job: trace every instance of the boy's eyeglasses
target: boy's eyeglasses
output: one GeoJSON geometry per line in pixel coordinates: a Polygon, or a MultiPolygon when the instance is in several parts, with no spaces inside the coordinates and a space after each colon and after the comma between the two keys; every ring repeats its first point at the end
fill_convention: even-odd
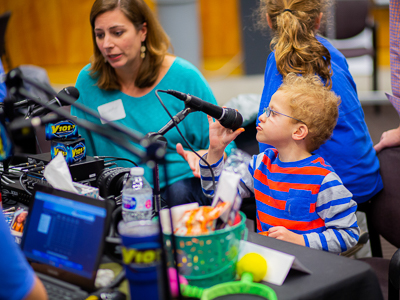
{"type": "Polygon", "coordinates": [[[307,125],[305,122],[295,118],[282,113],[278,112],[274,110],[270,109],[270,107],[265,107],[267,108],[264,108],[263,112],[265,113],[267,118],[271,115],[271,112],[282,115],[287,117],[298,121],[303,123],[307,125]]]}

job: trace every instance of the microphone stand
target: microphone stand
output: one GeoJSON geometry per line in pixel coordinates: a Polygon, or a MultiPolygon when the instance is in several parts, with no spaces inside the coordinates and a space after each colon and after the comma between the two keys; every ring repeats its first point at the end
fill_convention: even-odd
{"type": "MultiPolygon", "coordinates": [[[[195,111],[185,105],[185,109],[179,112],[163,127],[156,133],[152,132],[148,133],[145,137],[152,142],[159,142],[163,144],[165,149],[167,145],[167,141],[164,136],[168,131],[176,126],[190,113],[195,111]]],[[[153,170],[153,201],[156,213],[159,215],[159,220],[161,221],[159,213],[161,209],[161,197],[159,179],[159,164],[155,163],[153,170]]],[[[178,262],[178,258],[174,231],[172,215],[171,208],[169,211],[170,224],[171,232],[171,242],[173,251],[174,267],[176,271],[177,276],[178,294],[178,299],[182,299],[182,296],[180,288],[180,284],[178,262]]],[[[162,228],[160,228],[160,229],[162,233],[162,228]]]]}
{"type": "MultiPolygon", "coordinates": [[[[167,141],[164,136],[169,130],[173,128],[183,120],[189,113],[193,112],[192,108],[186,107],[185,109],[177,113],[173,118],[173,120],[171,120],[163,127],[157,132],[151,132],[145,135],[145,139],[146,138],[152,142],[158,142],[162,144],[165,150],[167,145],[167,141]]],[[[156,163],[153,169],[153,201],[155,209],[157,215],[161,209],[161,197],[160,193],[159,170],[159,165],[160,164],[156,163]]]]}

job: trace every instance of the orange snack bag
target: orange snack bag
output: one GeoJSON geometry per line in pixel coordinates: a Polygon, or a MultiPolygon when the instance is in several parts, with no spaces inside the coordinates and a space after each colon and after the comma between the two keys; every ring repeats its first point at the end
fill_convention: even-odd
{"type": "Polygon", "coordinates": [[[179,221],[174,232],[175,234],[180,235],[200,235],[209,233],[215,230],[215,225],[216,221],[221,214],[229,207],[229,203],[221,202],[216,207],[206,206],[202,206],[196,209],[187,211],[183,214],[182,218],[179,221]]]}

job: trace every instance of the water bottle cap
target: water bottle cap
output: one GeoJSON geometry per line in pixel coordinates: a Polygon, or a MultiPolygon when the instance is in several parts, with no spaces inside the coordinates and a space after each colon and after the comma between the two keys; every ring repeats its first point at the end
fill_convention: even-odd
{"type": "Polygon", "coordinates": [[[144,169],[141,167],[133,167],[132,169],[131,167],[130,174],[131,175],[144,175],[144,169]]]}

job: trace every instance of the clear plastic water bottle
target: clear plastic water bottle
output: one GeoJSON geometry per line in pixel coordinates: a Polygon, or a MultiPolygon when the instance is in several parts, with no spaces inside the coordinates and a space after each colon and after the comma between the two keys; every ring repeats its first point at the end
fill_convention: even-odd
{"type": "Polygon", "coordinates": [[[122,191],[122,217],[125,222],[141,220],[149,220],[152,218],[153,202],[153,192],[151,187],[147,181],[144,177],[144,169],[141,167],[133,167],[130,172],[130,176],[127,181],[122,191]]]}

